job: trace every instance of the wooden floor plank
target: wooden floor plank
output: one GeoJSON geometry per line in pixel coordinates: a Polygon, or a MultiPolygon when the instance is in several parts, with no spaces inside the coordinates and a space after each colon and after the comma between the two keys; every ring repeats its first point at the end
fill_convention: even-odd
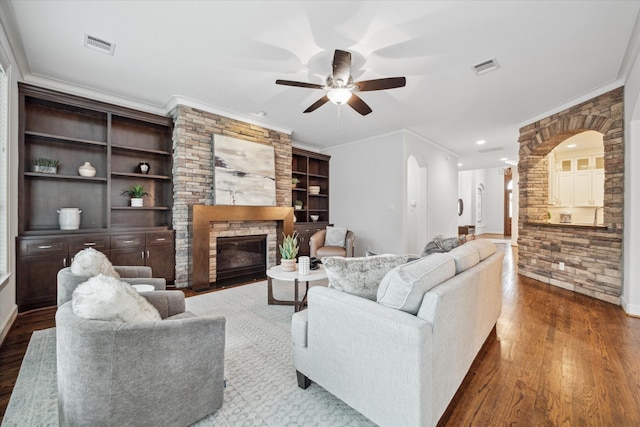
{"type": "MultiPolygon", "coordinates": [[[[627,316],[620,307],[517,275],[517,251],[503,244],[506,250],[503,274],[503,311],[495,329],[487,340],[440,422],[440,426],[483,426],[506,425],[542,426],[640,426],[640,319],[627,316]]],[[[0,420],[4,413],[32,332],[54,326],[55,309],[49,308],[19,315],[11,330],[0,348],[0,420]]],[[[187,290],[184,295],[191,296],[200,294],[187,290]]]]}

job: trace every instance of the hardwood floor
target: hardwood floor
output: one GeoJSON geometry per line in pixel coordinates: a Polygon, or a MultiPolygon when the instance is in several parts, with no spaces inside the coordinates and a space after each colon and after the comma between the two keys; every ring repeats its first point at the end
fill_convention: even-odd
{"type": "MultiPolygon", "coordinates": [[[[627,316],[620,307],[520,276],[515,272],[517,250],[503,244],[507,248],[503,273],[503,310],[494,332],[488,339],[439,424],[443,426],[493,426],[500,425],[551,426],[640,426],[640,319],[627,316]]],[[[0,350],[0,416],[3,416],[32,331],[54,326],[54,308],[20,315],[0,350]]],[[[198,293],[184,292],[190,296],[198,293]]]]}

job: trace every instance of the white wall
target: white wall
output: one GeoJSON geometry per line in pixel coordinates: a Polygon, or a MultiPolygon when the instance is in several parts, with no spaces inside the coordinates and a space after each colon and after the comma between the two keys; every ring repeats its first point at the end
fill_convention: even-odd
{"type": "MultiPolygon", "coordinates": [[[[12,52],[4,29],[0,26],[0,53],[3,61],[9,64],[7,68],[10,102],[8,114],[9,140],[8,148],[9,180],[8,192],[9,196],[9,226],[8,241],[0,243],[8,245],[7,251],[9,270],[13,273],[7,282],[0,286],[0,343],[4,339],[17,315],[15,271],[11,271],[15,268],[15,238],[17,234],[17,185],[12,185],[17,179],[18,152],[17,148],[18,134],[18,102],[17,81],[23,80],[12,52]]],[[[8,177],[0,177],[1,180],[8,177]]]]}
{"type": "Polygon", "coordinates": [[[356,234],[355,256],[363,256],[367,249],[378,252],[403,253],[402,239],[403,191],[404,185],[403,172],[404,168],[401,132],[390,135],[382,136],[355,143],[338,146],[325,151],[326,154],[331,155],[330,168],[330,220],[337,226],[345,226],[356,234]]]}
{"type": "MultiPolygon", "coordinates": [[[[457,157],[452,153],[422,137],[412,132],[404,130],[404,161],[413,155],[421,165],[425,167],[427,175],[426,202],[426,239],[421,243],[418,253],[423,249],[425,244],[438,234],[447,237],[457,236],[457,190],[458,186],[457,157]]],[[[406,229],[406,234],[415,233],[414,229],[406,229]]],[[[411,253],[408,247],[405,247],[405,252],[411,253]]]]}
{"type": "Polygon", "coordinates": [[[638,260],[640,256],[640,120],[640,59],[636,58],[626,83],[624,92],[625,112],[625,163],[624,214],[625,222],[624,227],[623,291],[621,299],[623,309],[631,315],[640,316],[640,264],[638,260]]]}
{"type": "MultiPolygon", "coordinates": [[[[426,201],[427,211],[426,226],[427,240],[436,235],[455,236],[457,232],[456,208],[457,192],[457,182],[456,159],[443,149],[410,132],[400,131],[331,148],[323,152],[331,156],[330,177],[330,219],[337,226],[345,226],[356,233],[356,256],[363,256],[367,249],[377,252],[396,253],[403,254],[411,251],[406,235],[414,231],[407,218],[409,199],[407,161],[412,154],[420,165],[426,168],[427,178],[426,201]]],[[[420,251],[427,241],[419,243],[420,251]]]]}
{"type": "Polygon", "coordinates": [[[463,171],[459,171],[459,187],[458,191],[459,197],[463,199],[464,208],[463,216],[458,217],[458,225],[476,225],[476,234],[503,234],[504,230],[504,176],[499,174],[499,168],[486,169],[463,171]],[[479,219],[476,211],[477,203],[477,188],[483,186],[482,215],[479,219]]]}

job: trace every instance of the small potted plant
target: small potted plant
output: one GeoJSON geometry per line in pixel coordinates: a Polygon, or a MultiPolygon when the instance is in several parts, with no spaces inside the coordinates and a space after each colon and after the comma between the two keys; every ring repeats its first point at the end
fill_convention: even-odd
{"type": "Polygon", "coordinates": [[[298,253],[299,248],[298,243],[298,234],[295,230],[293,234],[288,236],[283,234],[283,241],[281,245],[279,245],[279,249],[281,256],[281,267],[282,271],[295,271],[296,265],[296,257],[298,253]]]}
{"type": "Polygon", "coordinates": [[[145,189],[141,184],[135,184],[124,190],[121,194],[122,197],[127,196],[131,198],[131,207],[139,207],[143,206],[143,197],[152,197],[145,189]]]}
{"type": "Polygon", "coordinates": [[[292,180],[292,188],[295,188],[300,181],[298,178],[293,177],[292,180]]]}
{"type": "Polygon", "coordinates": [[[303,206],[303,202],[300,200],[295,200],[294,203],[294,209],[297,210],[301,210],[303,206]]]}
{"type": "Polygon", "coordinates": [[[33,159],[34,169],[35,172],[43,173],[56,174],[57,172],[57,167],[60,161],[51,159],[43,158],[36,158],[38,159],[33,159]]]}

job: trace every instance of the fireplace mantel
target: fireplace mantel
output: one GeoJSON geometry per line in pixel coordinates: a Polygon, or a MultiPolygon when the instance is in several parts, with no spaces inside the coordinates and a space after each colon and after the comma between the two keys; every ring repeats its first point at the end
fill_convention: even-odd
{"type": "Polygon", "coordinates": [[[292,234],[294,230],[293,220],[294,212],[292,207],[250,206],[193,205],[192,265],[191,284],[192,289],[197,290],[207,289],[210,285],[209,280],[210,226],[211,222],[246,221],[276,221],[277,227],[278,244],[281,243],[283,233],[287,235],[292,234]]]}

